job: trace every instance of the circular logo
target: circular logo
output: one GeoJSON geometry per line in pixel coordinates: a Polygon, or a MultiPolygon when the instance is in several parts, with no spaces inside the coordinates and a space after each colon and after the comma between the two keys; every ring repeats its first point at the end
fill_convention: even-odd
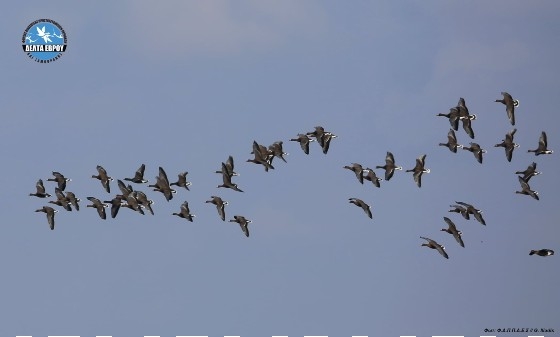
{"type": "Polygon", "coordinates": [[[64,29],[55,21],[48,19],[41,19],[35,21],[28,25],[23,34],[22,41],[22,46],[25,53],[34,60],[40,63],[49,63],[58,59],[66,51],[67,43],[67,38],[64,29]]]}

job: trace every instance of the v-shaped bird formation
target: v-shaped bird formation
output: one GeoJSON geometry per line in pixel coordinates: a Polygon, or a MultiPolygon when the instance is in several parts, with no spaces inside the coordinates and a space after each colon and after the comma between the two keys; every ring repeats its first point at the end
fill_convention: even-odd
{"type": "MultiPolygon", "coordinates": [[[[177,181],[170,183],[166,171],[160,167],[153,183],[148,185],[149,181],[144,178],[146,165],[142,163],[132,177],[117,179],[118,192],[109,201],[90,196],[85,199],[91,202],[86,208],[95,208],[100,218],[106,220],[106,208],[110,208],[111,218],[116,218],[121,208],[127,208],[142,215],[149,213],[154,216],[154,201],[148,198],[146,193],[125,182],[146,186],[154,192],[160,192],[168,203],[179,193],[174,187],[190,191],[192,183],[187,180],[188,171],[177,173],[177,181]]],[[[460,144],[455,131],[459,131],[459,121],[470,140],[475,138],[473,125],[478,116],[469,112],[465,99],[461,97],[456,106],[449,109],[449,113],[436,115],[448,118],[451,127],[447,134],[447,143],[438,143],[455,153],[461,148],[472,153],[478,163],[483,164],[483,154],[487,153],[479,143],[470,142],[468,147],[460,144]]],[[[384,165],[371,165],[374,169],[359,163],[353,163],[340,167],[353,172],[359,183],[363,185],[365,180],[371,182],[375,188],[381,188],[381,181],[389,182],[397,171],[403,170],[402,166],[397,165],[393,153],[387,150],[384,165]],[[378,177],[375,170],[381,170],[383,178],[378,177]]],[[[273,162],[275,157],[287,163],[282,141],[277,141],[267,147],[253,140],[251,156],[246,162],[262,166],[265,172],[275,169],[273,162]]],[[[54,190],[55,199],[47,202],[69,211],[80,209],[80,200],[74,193],[65,190],[71,180],[58,171],[52,171],[53,177],[46,180],[55,183],[54,190]]],[[[298,142],[304,154],[310,154],[310,143],[315,142],[321,147],[321,151],[326,155],[330,148],[331,141],[338,136],[320,126],[316,126],[314,131],[299,133],[289,141],[298,142]]],[[[227,188],[237,192],[244,192],[234,181],[234,177],[240,175],[235,171],[234,158],[230,155],[215,173],[221,174],[222,182],[216,188],[227,188]]],[[[529,187],[529,179],[541,173],[536,171],[537,163],[533,162],[525,171],[517,171],[520,188],[516,193],[527,195],[539,201],[538,192],[529,187]]],[[[455,201],[448,212],[460,214],[466,221],[473,218],[486,227],[481,210],[471,204],[461,201],[455,201]]],[[[426,167],[426,154],[421,154],[415,161],[414,167],[404,171],[412,174],[413,182],[421,189],[423,175],[432,171],[426,167]]],[[[514,150],[521,146],[513,141],[517,130],[516,127],[506,134],[502,142],[493,146],[504,148],[507,161],[511,162],[514,150]]],[[[502,92],[503,99],[495,100],[505,105],[507,116],[511,125],[515,125],[515,109],[520,103],[507,92],[502,92]]],[[[97,174],[91,175],[93,179],[99,180],[105,192],[111,194],[111,184],[114,180],[101,165],[96,165],[97,174]]],[[[229,202],[216,195],[212,195],[204,202],[214,205],[220,221],[226,221],[226,206],[229,202]]],[[[461,232],[450,218],[442,217],[447,227],[440,230],[449,233],[461,247],[465,247],[461,232]]],[[[527,150],[536,156],[554,153],[548,148],[547,135],[543,130],[540,136],[537,148],[527,150]]],[[[173,215],[193,223],[196,214],[191,213],[189,202],[184,200],[173,215]]],[[[443,245],[428,237],[420,236],[425,241],[421,245],[435,250],[448,260],[449,256],[443,245]]],[[[350,197],[347,201],[362,209],[369,219],[374,219],[371,205],[356,197],[350,197]]],[[[249,225],[252,221],[241,215],[235,215],[228,221],[238,223],[245,236],[249,237],[249,225]]],[[[36,211],[45,213],[51,230],[55,229],[55,215],[59,211],[49,206],[44,206],[36,211]]],[[[43,199],[52,197],[44,186],[43,180],[39,179],[36,184],[36,192],[28,195],[43,199]]],[[[548,249],[530,250],[530,255],[549,256],[553,255],[555,251],[548,249]]]]}

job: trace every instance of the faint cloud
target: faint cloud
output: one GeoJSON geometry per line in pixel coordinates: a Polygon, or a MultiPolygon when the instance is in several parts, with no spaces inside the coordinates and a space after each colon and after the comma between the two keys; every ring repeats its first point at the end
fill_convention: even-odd
{"type": "Polygon", "coordinates": [[[240,53],[247,51],[267,51],[282,45],[291,39],[298,38],[308,39],[317,35],[322,31],[325,21],[325,11],[314,2],[286,0],[280,1],[260,1],[254,0],[236,1],[214,0],[207,1],[130,2],[125,9],[121,39],[127,48],[135,48],[141,53],[163,58],[181,57],[187,54],[209,54],[214,55],[240,53]]]}

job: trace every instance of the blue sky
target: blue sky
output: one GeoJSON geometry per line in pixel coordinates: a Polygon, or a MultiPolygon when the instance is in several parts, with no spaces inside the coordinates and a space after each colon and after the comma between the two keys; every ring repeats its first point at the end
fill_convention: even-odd
{"type": "MultiPolygon", "coordinates": [[[[3,55],[1,153],[4,160],[3,188],[4,232],[0,239],[3,275],[0,335],[225,336],[321,335],[336,336],[378,336],[487,335],[485,328],[532,327],[558,329],[558,258],[527,255],[531,249],[560,249],[556,190],[560,184],[558,155],[536,157],[526,151],[536,148],[541,131],[547,131],[551,149],[560,151],[556,108],[560,26],[557,19],[560,5],[552,1],[475,1],[469,2],[427,1],[265,1],[117,2],[109,4],[34,1],[4,5],[1,26],[6,41],[3,55]],[[92,176],[100,164],[115,178],[129,177],[144,162],[147,178],[153,181],[161,165],[172,180],[179,172],[188,171],[192,191],[180,190],[170,202],[144,186],[136,186],[154,200],[154,217],[122,209],[116,219],[101,220],[93,209],[85,207],[88,195],[105,200],[112,198],[92,176]],[[68,35],[67,53],[51,64],[38,64],[27,57],[18,45],[26,25],[41,17],[56,20],[68,35]],[[474,115],[475,141],[488,151],[481,166],[467,150],[454,154],[437,143],[445,142],[450,123],[435,115],[454,106],[462,96],[474,115]],[[32,212],[47,201],[28,197],[40,177],[51,194],[55,184],[45,181],[53,170],[72,178],[67,188],[83,200],[80,212],[57,212],[55,230],[50,232],[44,214],[32,212]],[[398,164],[409,170],[423,153],[431,173],[424,175],[421,190],[414,183],[411,174],[400,171],[378,189],[367,182],[362,186],[343,166],[355,162],[368,166],[383,165],[386,152],[392,151],[398,164]],[[494,102],[506,90],[521,102],[516,112],[517,148],[509,164],[502,148],[494,148],[511,128],[503,105],[494,102]],[[276,169],[269,172],[249,162],[253,139],[265,146],[282,139],[288,162],[275,161],[276,169]],[[338,135],[326,156],[314,142],[307,157],[290,138],[313,129],[318,124],[338,135]],[[226,220],[238,214],[252,220],[248,239],[236,224],[220,220],[213,205],[203,203],[215,194],[228,201],[226,220]],[[535,161],[542,174],[530,180],[541,201],[513,193],[520,188],[515,173],[535,161]],[[222,180],[215,172],[230,154],[236,159],[237,183],[244,193],[215,188],[222,180]],[[466,201],[483,210],[487,226],[446,211],[456,201],[466,201]],[[449,234],[440,231],[448,215],[462,232],[466,248],[461,248],[449,234]],[[422,235],[444,244],[450,260],[422,246],[422,235]],[[193,224],[172,215],[186,199],[196,217],[193,224]],[[372,206],[373,221],[347,200],[358,196],[372,206]]],[[[458,141],[466,146],[471,139],[459,128],[458,141]]]]}

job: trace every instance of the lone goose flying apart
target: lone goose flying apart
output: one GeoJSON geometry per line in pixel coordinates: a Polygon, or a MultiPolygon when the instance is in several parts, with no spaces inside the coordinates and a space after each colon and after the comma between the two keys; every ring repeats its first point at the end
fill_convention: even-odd
{"type": "Polygon", "coordinates": [[[366,214],[371,220],[372,218],[372,214],[370,206],[362,200],[357,198],[349,198],[349,203],[351,203],[359,207],[361,207],[366,214]]]}
{"type": "Polygon", "coordinates": [[[424,172],[425,173],[430,173],[430,169],[426,169],[425,166],[425,160],[426,156],[425,154],[416,159],[416,164],[414,168],[409,170],[406,170],[406,172],[413,172],[413,176],[414,180],[419,188],[421,187],[421,178],[424,172]]]}
{"type": "Polygon", "coordinates": [[[552,154],[554,150],[549,150],[547,147],[547,137],[546,132],[542,131],[539,141],[538,148],[534,150],[528,150],[528,152],[534,152],[536,156],[543,154],[552,154]]]}
{"type": "Polygon", "coordinates": [[[449,218],[445,217],[443,217],[444,221],[448,224],[448,228],[441,229],[441,231],[444,231],[452,235],[460,245],[461,247],[465,247],[463,241],[461,237],[462,233],[461,231],[457,230],[456,226],[449,218]]]}
{"type": "Polygon", "coordinates": [[[482,149],[479,144],[471,142],[470,143],[470,147],[463,147],[463,150],[467,150],[473,153],[475,157],[480,164],[482,164],[483,160],[483,153],[486,153],[486,150],[482,149]]]}
{"type": "Polygon", "coordinates": [[[440,113],[435,116],[438,116],[447,117],[449,120],[451,127],[456,131],[458,130],[459,116],[459,110],[456,108],[451,108],[449,113],[447,114],[440,113]]]}
{"type": "Polygon", "coordinates": [[[65,190],[66,186],[66,182],[68,182],[72,180],[69,178],[63,177],[65,176],[60,173],[55,171],[53,171],[52,174],[55,178],[48,178],[47,181],[53,181],[57,182],[59,188],[63,191],[65,190]]]}
{"type": "Polygon", "coordinates": [[[301,147],[305,154],[309,155],[309,143],[315,140],[304,134],[299,134],[298,133],[297,138],[290,139],[290,141],[294,141],[299,142],[301,147]]]}
{"type": "Polygon", "coordinates": [[[225,205],[229,205],[227,201],[223,201],[219,196],[211,196],[211,199],[206,201],[206,203],[211,203],[215,205],[217,209],[219,215],[223,222],[224,220],[225,222],[225,205]]]}
{"type": "Polygon", "coordinates": [[[100,218],[105,220],[106,218],[105,206],[106,207],[108,207],[108,205],[104,203],[103,203],[98,199],[94,197],[88,197],[86,198],[92,202],[92,204],[88,204],[87,207],[89,207],[96,208],[99,216],[100,216],[100,218]]]}
{"type": "Polygon", "coordinates": [[[478,222],[479,222],[483,225],[486,225],[485,221],[482,216],[482,211],[474,207],[474,206],[464,202],[456,201],[457,204],[464,206],[468,214],[472,214],[478,222]]]}
{"type": "Polygon", "coordinates": [[[114,178],[109,177],[106,171],[102,166],[98,165],[97,166],[98,175],[92,175],[92,177],[101,181],[102,185],[107,192],[110,193],[110,187],[109,182],[114,180],[112,179],[114,178]]]}
{"type": "Polygon", "coordinates": [[[145,164],[142,164],[139,168],[135,173],[135,176],[132,178],[124,178],[124,180],[139,184],[142,183],[146,183],[149,181],[145,179],[144,178],[145,164]]]}
{"type": "Polygon", "coordinates": [[[239,224],[246,237],[250,237],[249,236],[248,224],[252,222],[253,221],[246,219],[244,216],[236,215],[235,214],[234,219],[230,219],[229,222],[235,222],[239,224]]]}
{"type": "Polygon", "coordinates": [[[29,196],[35,196],[41,198],[51,197],[51,194],[47,193],[46,192],[42,179],[39,179],[36,184],[36,193],[30,193],[29,196]]]}
{"type": "Polygon", "coordinates": [[[191,187],[192,183],[187,181],[186,177],[188,174],[188,172],[183,172],[178,174],[178,180],[175,182],[170,184],[170,186],[174,186],[183,187],[188,190],[190,190],[189,187],[190,185],[191,187]]]}
{"type": "Polygon", "coordinates": [[[346,166],[342,167],[351,171],[354,172],[358,180],[361,184],[363,184],[364,174],[363,176],[364,170],[361,164],[356,163],[352,163],[351,166],[346,165],[346,166]]]}
{"type": "Polygon", "coordinates": [[[394,157],[392,153],[388,151],[386,157],[386,164],[383,166],[376,166],[376,169],[384,169],[385,171],[385,180],[388,181],[392,178],[395,170],[402,170],[402,166],[396,166],[394,161],[394,157]]]}
{"type": "Polygon", "coordinates": [[[496,144],[495,147],[504,147],[505,149],[506,157],[509,163],[510,162],[511,162],[513,151],[516,148],[520,145],[513,142],[514,136],[517,130],[518,129],[513,129],[513,130],[507,133],[504,140],[502,140],[502,143],[496,144]]]}
{"type": "Polygon", "coordinates": [[[448,133],[448,142],[446,143],[439,143],[439,146],[443,146],[448,147],[451,152],[455,153],[457,152],[457,148],[463,148],[463,145],[458,144],[457,139],[455,133],[453,129],[450,129],[448,133]]]}
{"type": "Polygon", "coordinates": [[[374,186],[378,187],[379,189],[380,185],[380,181],[384,180],[383,179],[378,177],[377,176],[374,170],[370,168],[367,168],[363,170],[363,172],[367,172],[367,174],[363,176],[364,179],[372,182],[374,186]]]}
{"type": "Polygon", "coordinates": [[[193,217],[197,217],[193,214],[191,214],[189,208],[188,203],[187,201],[183,202],[183,203],[180,208],[180,212],[178,213],[171,213],[174,215],[178,216],[187,220],[191,222],[193,222],[193,217]]]}
{"type": "Polygon", "coordinates": [[[428,241],[427,243],[424,243],[420,246],[425,246],[429,248],[437,250],[441,255],[447,259],[449,258],[447,253],[445,251],[445,247],[439,244],[435,241],[429,238],[424,237],[420,237],[420,238],[428,241]]]}
{"type": "Polygon", "coordinates": [[[550,249],[541,249],[539,250],[531,250],[529,254],[529,255],[533,255],[535,254],[541,256],[550,256],[554,255],[554,251],[550,249]]]}
{"type": "Polygon", "coordinates": [[[499,99],[495,100],[495,102],[499,102],[505,104],[506,108],[507,115],[510,121],[511,125],[515,125],[515,119],[514,110],[519,104],[519,100],[514,100],[510,94],[506,92],[501,92],[502,96],[503,94],[503,99],[499,99]]]}
{"type": "Polygon", "coordinates": [[[518,179],[522,189],[521,191],[516,191],[517,195],[518,194],[530,195],[533,198],[537,200],[539,200],[538,192],[531,189],[529,185],[522,177],[518,176],[518,179]]]}
{"type": "Polygon", "coordinates": [[[541,174],[541,172],[537,171],[536,170],[537,163],[535,162],[533,162],[533,163],[529,165],[527,169],[523,171],[518,171],[514,173],[517,174],[521,174],[523,175],[522,179],[526,182],[528,183],[531,178],[533,176],[541,174]]]}
{"type": "Polygon", "coordinates": [[[46,213],[47,219],[51,230],[54,230],[55,225],[54,216],[58,211],[59,210],[56,210],[51,207],[47,206],[44,206],[40,209],[38,209],[34,212],[42,212],[46,213]]]}

